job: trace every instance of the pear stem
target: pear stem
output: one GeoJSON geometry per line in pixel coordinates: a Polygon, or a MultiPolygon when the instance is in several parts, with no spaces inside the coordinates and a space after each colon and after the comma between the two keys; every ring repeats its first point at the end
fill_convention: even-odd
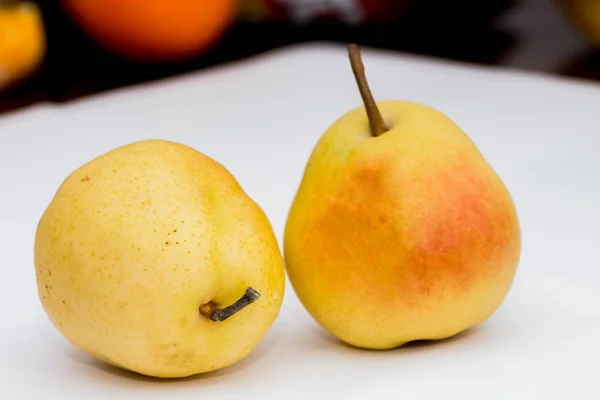
{"type": "Polygon", "coordinates": [[[362,60],[359,46],[355,44],[350,44],[348,48],[348,52],[351,65],[367,114],[369,121],[371,133],[374,136],[379,136],[388,131],[389,130],[378,108],[371,92],[366,78],[364,66],[362,60]]]}
{"type": "Polygon", "coordinates": [[[260,298],[260,293],[251,287],[248,287],[244,295],[234,303],[224,308],[218,308],[217,304],[212,301],[199,307],[200,314],[205,317],[215,322],[222,322],[229,318],[260,298]]]}

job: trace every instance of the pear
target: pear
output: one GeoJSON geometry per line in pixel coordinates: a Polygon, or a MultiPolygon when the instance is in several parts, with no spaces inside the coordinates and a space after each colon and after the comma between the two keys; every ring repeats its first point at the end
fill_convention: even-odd
{"type": "Polygon", "coordinates": [[[35,237],[35,264],[37,285],[42,305],[52,323],[74,346],[109,364],[145,375],[161,378],[185,377],[226,367],[243,359],[257,346],[276,319],[283,299],[285,274],[282,255],[269,221],[259,206],[249,198],[232,175],[218,162],[185,145],[163,140],[145,140],[114,149],[90,161],[70,174],[58,189],[41,218],[35,237]]]}
{"type": "Polygon", "coordinates": [[[416,340],[436,340],[451,337],[488,319],[503,302],[514,280],[520,255],[520,230],[515,206],[504,184],[466,134],[448,117],[432,108],[411,102],[395,100],[375,102],[367,84],[359,48],[350,44],[349,55],[364,106],[351,110],[330,126],[313,149],[288,215],[284,237],[284,258],[289,279],[294,291],[310,315],[327,331],[343,342],[359,348],[391,349],[416,340]]]}

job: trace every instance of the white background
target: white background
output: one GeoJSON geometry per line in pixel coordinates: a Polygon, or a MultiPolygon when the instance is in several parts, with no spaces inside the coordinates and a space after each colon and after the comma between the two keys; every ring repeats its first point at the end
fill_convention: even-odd
{"type": "Polygon", "coordinates": [[[292,48],[221,68],[118,91],[61,106],[45,104],[0,118],[0,399],[228,399],[232,398],[289,399],[319,398],[406,399],[600,398],[600,388],[596,382],[600,347],[600,264],[597,257],[600,240],[600,85],[433,62],[429,60],[362,50],[372,90],[378,99],[405,99],[424,103],[446,113],[466,131],[505,182],[516,202],[523,233],[523,253],[515,284],[501,308],[488,322],[451,340],[425,345],[413,345],[387,352],[360,351],[340,344],[317,327],[300,305],[289,285],[279,318],[263,341],[249,357],[228,369],[185,380],[160,381],[110,368],[72,347],[48,322],[37,297],[33,259],[33,240],[38,220],[63,179],[78,166],[113,148],[141,139],[160,138],[182,142],[218,160],[234,174],[250,196],[264,208],[281,240],[286,216],[311,150],[326,127],[361,101],[343,47],[312,46],[292,48]]]}

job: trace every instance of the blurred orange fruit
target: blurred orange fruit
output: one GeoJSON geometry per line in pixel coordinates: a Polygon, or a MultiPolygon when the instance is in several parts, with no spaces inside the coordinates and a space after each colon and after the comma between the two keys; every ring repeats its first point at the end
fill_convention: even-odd
{"type": "Polygon", "coordinates": [[[190,58],[202,53],[217,43],[221,36],[228,28],[238,13],[238,0],[62,0],[63,7],[85,33],[106,50],[126,58],[142,61],[175,61],[190,58]]]}
{"type": "Polygon", "coordinates": [[[41,12],[36,4],[25,1],[4,5],[0,4],[0,91],[18,83],[32,75],[41,63],[44,55],[46,45],[44,27],[41,12]]]}

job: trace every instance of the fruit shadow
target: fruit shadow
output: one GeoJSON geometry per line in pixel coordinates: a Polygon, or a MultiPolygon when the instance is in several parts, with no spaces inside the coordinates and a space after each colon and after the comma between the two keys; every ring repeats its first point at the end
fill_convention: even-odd
{"type": "Polygon", "coordinates": [[[71,359],[92,369],[103,374],[107,374],[113,377],[126,379],[131,381],[157,383],[180,382],[188,382],[214,379],[239,373],[251,367],[269,354],[276,345],[278,341],[277,337],[269,337],[268,340],[264,340],[248,355],[243,359],[233,365],[209,372],[203,373],[181,378],[159,378],[145,375],[117,367],[102,361],[73,347],[68,354],[71,359]]]}
{"type": "Polygon", "coordinates": [[[409,353],[411,354],[421,352],[430,351],[451,345],[458,345],[463,342],[473,338],[482,332],[482,327],[478,326],[472,327],[459,333],[449,337],[441,339],[432,339],[414,340],[390,349],[375,349],[363,348],[344,342],[317,326],[313,326],[309,331],[311,335],[318,337],[320,340],[342,347],[347,350],[360,353],[377,353],[384,354],[409,353]]]}

